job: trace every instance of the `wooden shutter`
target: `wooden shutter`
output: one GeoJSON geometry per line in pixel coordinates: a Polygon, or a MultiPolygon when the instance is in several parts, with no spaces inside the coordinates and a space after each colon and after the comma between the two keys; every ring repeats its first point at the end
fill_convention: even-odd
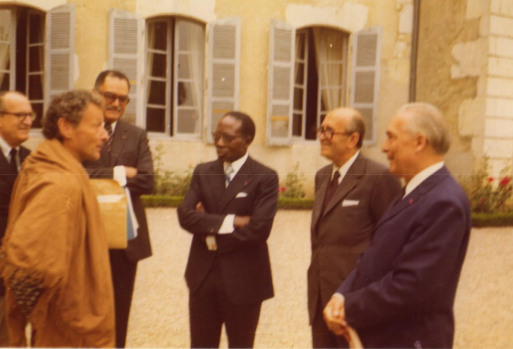
{"type": "Polygon", "coordinates": [[[241,23],[240,18],[228,18],[208,24],[208,82],[207,123],[207,138],[208,142],[213,142],[212,135],[212,131],[215,130],[220,119],[226,112],[239,109],[240,62],[241,32],[241,23]]]}
{"type": "Polygon", "coordinates": [[[73,89],[73,79],[75,31],[75,5],[72,3],[57,7],[49,11],[47,15],[46,26],[46,31],[47,41],[45,49],[46,60],[45,99],[46,106],[53,96],[73,89]]]}
{"type": "Polygon", "coordinates": [[[293,76],[295,60],[295,29],[286,23],[272,18],[270,26],[270,43],[269,50],[268,83],[267,122],[267,144],[272,145],[287,145],[291,143],[292,137],[293,90],[294,86],[293,76]]]}
{"type": "Polygon", "coordinates": [[[381,57],[381,28],[374,27],[355,33],[353,52],[352,82],[351,87],[351,106],[359,110],[364,117],[366,126],[366,134],[364,140],[366,144],[375,144],[377,136],[377,115],[379,82],[379,72],[381,57]]]}
{"type": "Polygon", "coordinates": [[[139,44],[142,40],[143,30],[143,24],[141,19],[133,13],[117,9],[111,9],[109,13],[109,55],[108,68],[120,71],[127,75],[130,81],[130,102],[127,106],[125,114],[122,118],[126,121],[136,124],[136,115],[141,115],[140,125],[144,123],[142,116],[143,115],[142,104],[138,102],[143,100],[143,96],[140,82],[142,78],[140,75],[144,70],[141,65],[144,61],[143,54],[139,44]]]}

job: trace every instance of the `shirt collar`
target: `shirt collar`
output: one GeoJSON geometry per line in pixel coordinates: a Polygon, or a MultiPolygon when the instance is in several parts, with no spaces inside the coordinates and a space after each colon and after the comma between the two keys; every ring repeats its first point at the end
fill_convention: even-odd
{"type": "Polygon", "coordinates": [[[360,152],[359,149],[354,155],[339,168],[334,164],[333,163],[332,178],[335,171],[338,171],[340,175],[339,179],[339,183],[341,182],[343,178],[358,156],[360,152]]]}
{"type": "Polygon", "coordinates": [[[425,180],[444,166],[444,161],[443,161],[436,163],[428,167],[417,174],[410,180],[406,186],[404,196],[408,195],[410,193],[417,187],[425,180]]]}
{"type": "MultiPolygon", "coordinates": [[[[10,152],[12,148],[1,136],[0,138],[0,146],[1,150],[4,155],[4,156],[9,162],[10,156],[10,152]]],[[[18,147],[14,147],[14,148],[18,150],[18,147]]]]}
{"type": "MultiPolygon", "coordinates": [[[[231,164],[233,171],[231,178],[233,178],[244,164],[250,155],[247,152],[245,155],[238,159],[232,162],[231,161],[231,164]]],[[[223,165],[223,167],[226,173],[226,168],[230,163],[228,162],[224,162],[223,165]]]]}

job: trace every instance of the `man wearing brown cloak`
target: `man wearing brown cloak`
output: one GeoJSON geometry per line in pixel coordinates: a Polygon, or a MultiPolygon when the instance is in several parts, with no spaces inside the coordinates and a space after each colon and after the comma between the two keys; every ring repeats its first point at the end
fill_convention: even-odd
{"type": "Polygon", "coordinates": [[[12,346],[26,346],[25,327],[30,322],[32,326],[32,345],[36,347],[114,347],[114,303],[108,255],[107,239],[100,215],[98,203],[86,173],[81,164],[85,160],[97,160],[100,155],[100,150],[107,137],[103,124],[102,101],[87,91],[70,91],[54,98],[46,114],[43,133],[47,139],[25,160],[13,191],[8,224],[0,255],[0,266],[6,285],[6,306],[8,328],[12,346]]]}

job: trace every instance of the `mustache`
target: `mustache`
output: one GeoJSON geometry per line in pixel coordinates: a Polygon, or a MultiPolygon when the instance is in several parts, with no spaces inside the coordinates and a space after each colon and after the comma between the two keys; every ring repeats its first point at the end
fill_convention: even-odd
{"type": "Polygon", "coordinates": [[[103,109],[108,110],[112,110],[120,112],[122,111],[122,108],[114,106],[107,106],[103,109]]]}

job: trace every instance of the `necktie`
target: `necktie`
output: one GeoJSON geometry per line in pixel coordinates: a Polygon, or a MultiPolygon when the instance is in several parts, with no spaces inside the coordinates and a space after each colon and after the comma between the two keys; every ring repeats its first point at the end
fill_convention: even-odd
{"type": "Polygon", "coordinates": [[[109,138],[111,137],[113,130],[112,131],[112,126],[109,122],[109,124],[105,123],[104,127],[107,132],[109,136],[109,138]]]}
{"type": "Polygon", "coordinates": [[[12,148],[10,152],[10,162],[9,162],[12,172],[13,173],[17,174],[18,172],[17,161],[16,157],[17,151],[15,148],[12,148]]]}
{"type": "Polygon", "coordinates": [[[231,181],[231,175],[234,171],[232,165],[230,164],[228,164],[225,171],[225,188],[226,186],[227,188],[231,181]]]}
{"type": "Polygon", "coordinates": [[[325,196],[323,204],[323,208],[322,211],[324,211],[332,197],[336,190],[338,186],[338,181],[340,177],[340,175],[339,171],[335,171],[333,177],[326,190],[325,196]]]}

